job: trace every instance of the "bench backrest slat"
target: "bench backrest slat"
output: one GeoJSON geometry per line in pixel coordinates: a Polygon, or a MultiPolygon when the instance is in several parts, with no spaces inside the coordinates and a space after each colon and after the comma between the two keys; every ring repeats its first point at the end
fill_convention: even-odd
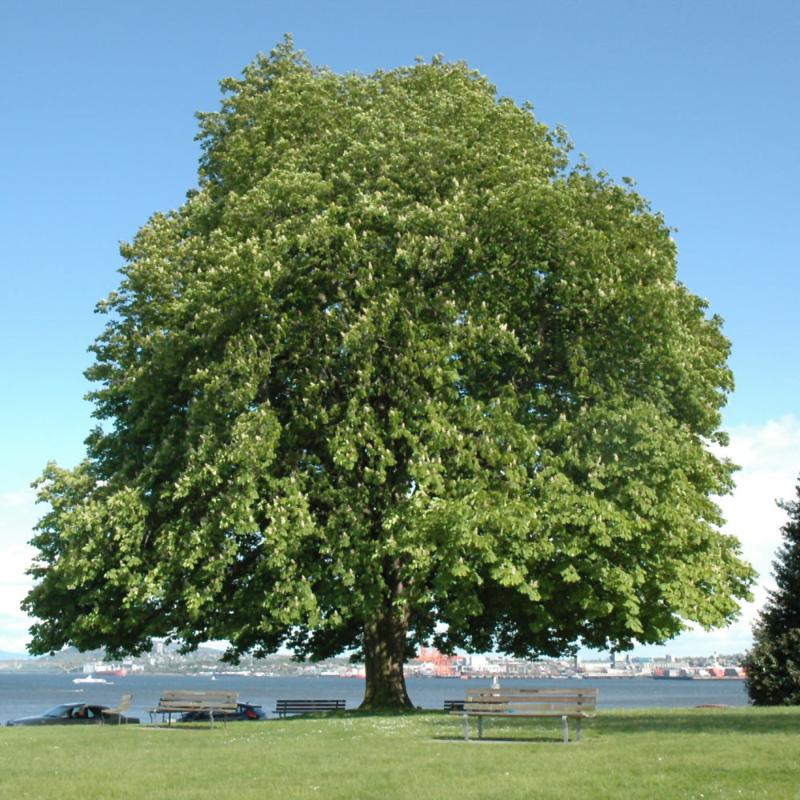
{"type": "Polygon", "coordinates": [[[319,712],[337,710],[346,710],[346,701],[343,699],[294,699],[284,700],[278,699],[276,702],[276,707],[275,711],[280,715],[319,712]]]}
{"type": "Polygon", "coordinates": [[[597,689],[577,689],[573,690],[569,689],[474,689],[467,692],[467,697],[510,697],[514,695],[521,697],[539,697],[543,696],[552,697],[597,697],[597,689]]]}
{"type": "Polygon", "coordinates": [[[571,715],[588,714],[595,711],[597,702],[597,689],[520,689],[500,690],[484,689],[469,692],[464,701],[464,712],[470,712],[488,714],[492,713],[501,714],[571,715]]]}
{"type": "Polygon", "coordinates": [[[239,693],[235,692],[214,691],[210,692],[169,690],[162,693],[158,703],[160,708],[177,708],[181,710],[209,710],[220,709],[224,710],[235,709],[237,705],[239,693]]]}

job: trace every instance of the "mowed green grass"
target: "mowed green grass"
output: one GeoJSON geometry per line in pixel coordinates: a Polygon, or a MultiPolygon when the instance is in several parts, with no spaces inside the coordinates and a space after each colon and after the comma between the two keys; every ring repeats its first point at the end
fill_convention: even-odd
{"type": "Polygon", "coordinates": [[[201,725],[156,729],[145,726],[5,728],[0,731],[0,797],[18,800],[146,798],[363,798],[429,800],[447,799],[616,798],[800,798],[800,709],[742,709],[600,711],[596,720],[585,721],[583,741],[564,746],[560,741],[560,720],[486,720],[485,741],[464,743],[460,718],[434,712],[365,715],[353,714],[237,723],[211,728],[201,725]]]}

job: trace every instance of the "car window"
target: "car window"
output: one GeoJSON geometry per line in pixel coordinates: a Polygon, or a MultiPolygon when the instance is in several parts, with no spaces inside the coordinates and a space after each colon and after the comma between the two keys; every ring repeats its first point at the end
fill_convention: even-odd
{"type": "Polygon", "coordinates": [[[44,712],[43,717],[54,718],[58,718],[63,716],[67,716],[71,706],[64,704],[60,704],[44,712]]]}

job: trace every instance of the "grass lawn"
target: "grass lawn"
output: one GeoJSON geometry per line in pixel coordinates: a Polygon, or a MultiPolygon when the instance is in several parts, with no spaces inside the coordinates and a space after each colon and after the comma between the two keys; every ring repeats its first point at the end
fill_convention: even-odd
{"type": "Polygon", "coordinates": [[[460,718],[432,711],[400,715],[359,715],[354,712],[322,717],[231,723],[226,727],[188,726],[162,730],[143,726],[0,728],[0,798],[47,800],[138,798],[363,798],[429,800],[576,798],[745,798],[800,798],[800,709],[739,709],[600,711],[596,719],[585,721],[581,743],[560,744],[561,720],[486,720],[484,742],[463,742],[460,718]]]}

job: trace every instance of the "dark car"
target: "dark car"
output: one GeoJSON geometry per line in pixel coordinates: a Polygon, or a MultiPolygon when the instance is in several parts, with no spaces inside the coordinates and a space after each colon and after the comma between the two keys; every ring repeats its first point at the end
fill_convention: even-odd
{"type": "Polygon", "coordinates": [[[103,722],[115,723],[140,723],[138,718],[115,714],[102,715],[102,710],[108,706],[77,703],[59,704],[40,715],[25,717],[8,721],[6,726],[35,725],[90,724],[99,724],[103,722]]]}
{"type": "MultiPolygon", "coordinates": [[[[237,703],[236,711],[231,711],[223,713],[214,713],[214,720],[260,720],[266,718],[266,713],[260,705],[255,705],[247,703],[237,703]]],[[[193,711],[183,713],[177,721],[181,722],[209,721],[209,711],[193,711]]]]}

